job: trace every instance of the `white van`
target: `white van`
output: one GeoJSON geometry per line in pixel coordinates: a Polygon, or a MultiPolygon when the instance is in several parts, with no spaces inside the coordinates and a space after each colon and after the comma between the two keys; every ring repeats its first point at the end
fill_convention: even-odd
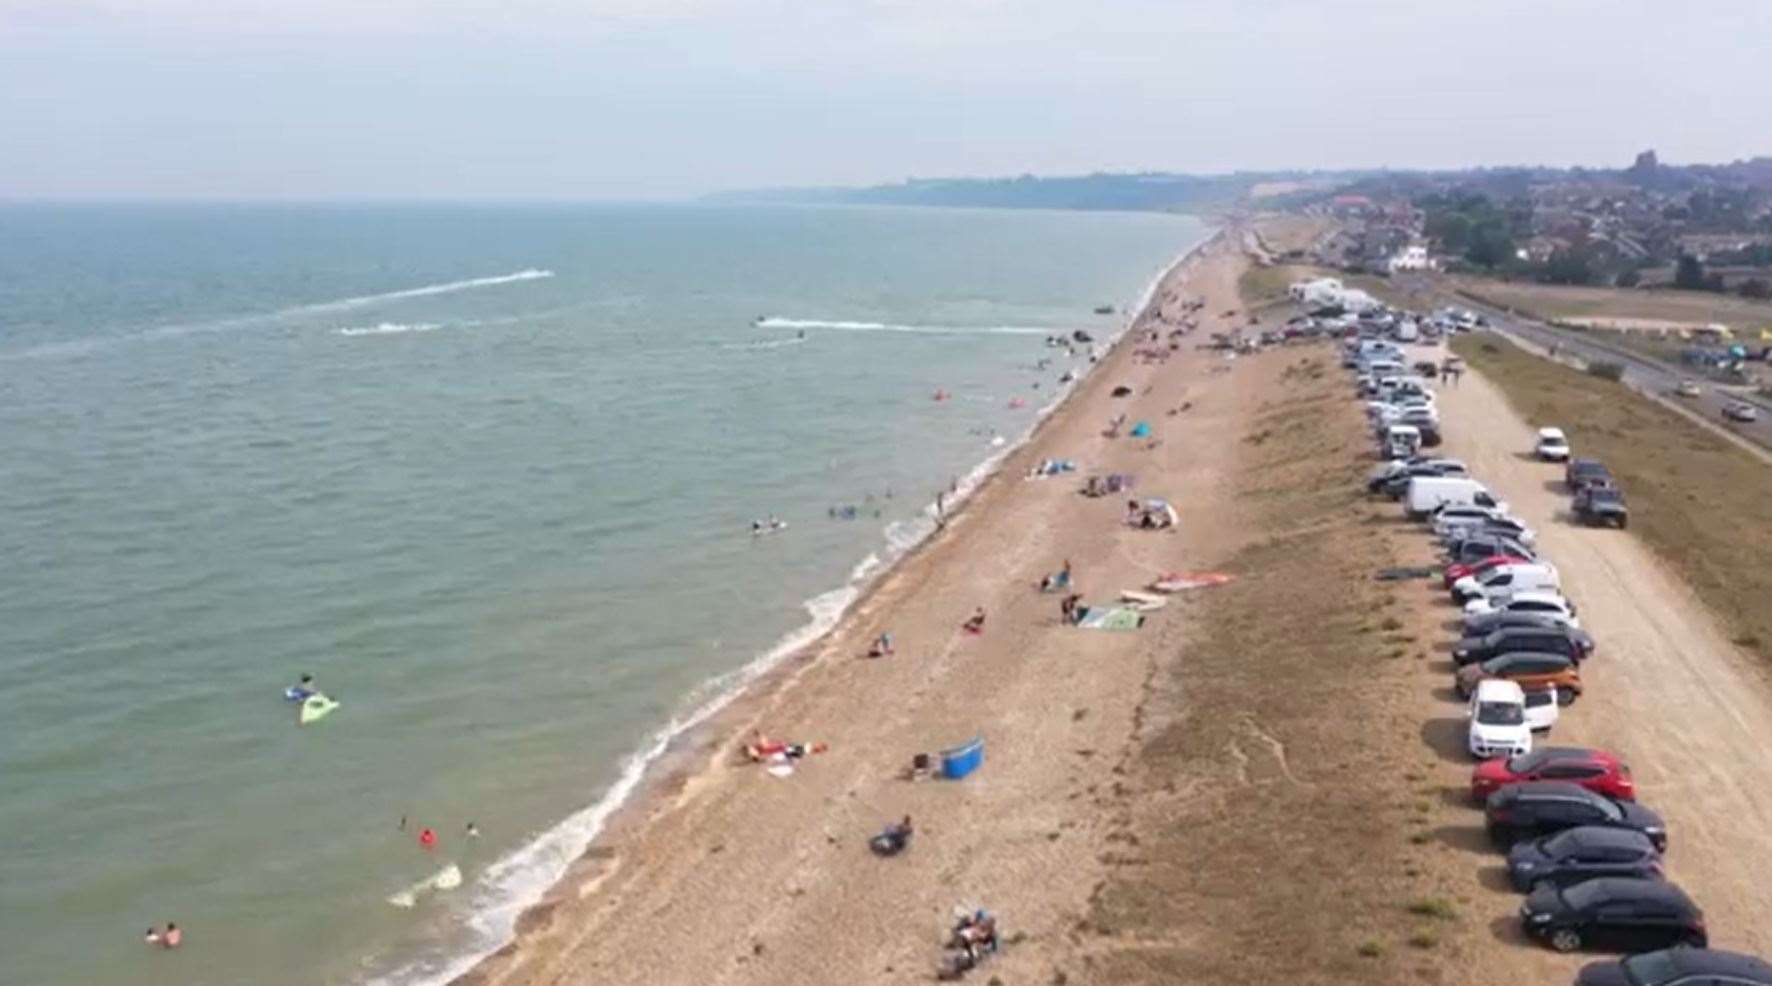
{"type": "Polygon", "coordinates": [[[1523,690],[1517,682],[1501,679],[1486,679],[1478,683],[1469,705],[1468,748],[1471,754],[1480,759],[1518,756],[1531,752],[1533,737],[1526,718],[1526,702],[1523,690]]]}
{"type": "Polygon", "coordinates": [[[1553,564],[1541,561],[1496,566],[1477,576],[1465,576],[1455,581],[1451,589],[1453,597],[1461,603],[1480,598],[1491,598],[1501,593],[1515,593],[1540,590],[1559,591],[1560,587],[1559,573],[1553,564]]]}
{"type": "Polygon", "coordinates": [[[1497,500],[1478,480],[1462,477],[1432,477],[1418,476],[1411,480],[1403,499],[1406,515],[1412,519],[1424,518],[1443,505],[1455,504],[1506,509],[1506,503],[1497,500]]]}
{"type": "Polygon", "coordinates": [[[1415,455],[1421,449],[1422,439],[1419,429],[1412,425],[1389,425],[1385,430],[1381,453],[1387,459],[1406,458],[1415,455]]]}

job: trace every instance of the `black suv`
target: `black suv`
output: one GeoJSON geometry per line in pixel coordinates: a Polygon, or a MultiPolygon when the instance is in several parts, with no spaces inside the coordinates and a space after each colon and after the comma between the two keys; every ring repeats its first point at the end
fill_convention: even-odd
{"type": "Polygon", "coordinates": [[[1614,485],[1613,477],[1608,468],[1596,459],[1575,458],[1570,460],[1566,467],[1565,482],[1571,492],[1578,492],[1586,485],[1614,485]]]}
{"type": "Polygon", "coordinates": [[[1580,826],[1529,842],[1518,843],[1509,852],[1507,865],[1510,880],[1516,890],[1526,891],[1544,881],[1564,887],[1598,877],[1623,876],[1657,880],[1663,874],[1660,854],[1646,835],[1633,830],[1593,826],[1580,826]]]}
{"type": "Polygon", "coordinates": [[[1772,986],[1772,965],[1754,956],[1705,948],[1680,947],[1635,955],[1619,960],[1590,963],[1581,970],[1574,986],[1752,986],[1772,986]]]}
{"type": "Polygon", "coordinates": [[[1587,947],[1626,952],[1645,951],[1677,945],[1705,946],[1708,942],[1702,912],[1679,887],[1667,881],[1624,877],[1605,877],[1566,887],[1545,884],[1533,890],[1520,910],[1525,933],[1564,953],[1587,947]]]}
{"type": "Polygon", "coordinates": [[[1613,524],[1624,530],[1628,524],[1628,509],[1622,492],[1615,487],[1598,485],[1586,485],[1576,493],[1573,500],[1573,511],[1583,523],[1594,525],[1613,524]]]}
{"type": "Polygon", "coordinates": [[[1569,626],[1510,626],[1495,630],[1485,635],[1463,638],[1453,647],[1452,658],[1458,666],[1486,660],[1504,653],[1517,652],[1535,652],[1557,654],[1579,662],[1589,656],[1593,647],[1592,638],[1583,631],[1569,626]]]}
{"type": "Polygon", "coordinates": [[[1488,797],[1485,808],[1486,828],[1492,841],[1507,848],[1517,841],[1588,825],[1635,830],[1646,836],[1658,851],[1666,851],[1666,825],[1658,814],[1634,802],[1618,802],[1569,782],[1555,781],[1535,781],[1505,786],[1488,797]]]}

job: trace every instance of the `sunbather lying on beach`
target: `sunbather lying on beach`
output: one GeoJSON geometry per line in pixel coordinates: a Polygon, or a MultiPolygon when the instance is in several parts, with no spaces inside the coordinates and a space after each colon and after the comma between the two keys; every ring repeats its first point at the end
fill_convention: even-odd
{"type": "Polygon", "coordinates": [[[751,742],[746,744],[745,750],[748,757],[754,762],[775,762],[783,760],[797,760],[810,754],[826,752],[828,745],[821,742],[809,744],[791,743],[773,740],[764,735],[760,730],[755,730],[751,742]]]}
{"type": "Polygon", "coordinates": [[[986,618],[985,610],[980,606],[972,616],[963,625],[963,630],[974,635],[982,634],[986,618]]]}
{"type": "Polygon", "coordinates": [[[888,825],[870,841],[870,846],[876,854],[884,856],[896,855],[907,847],[913,833],[911,817],[907,814],[901,822],[888,825]]]}

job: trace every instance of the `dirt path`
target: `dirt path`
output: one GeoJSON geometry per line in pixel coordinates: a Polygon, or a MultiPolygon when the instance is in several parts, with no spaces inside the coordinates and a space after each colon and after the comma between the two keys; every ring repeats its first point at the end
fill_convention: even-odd
{"type": "MultiPolygon", "coordinates": [[[[1551,742],[1611,749],[1623,755],[1635,772],[1642,801],[1665,816],[1670,830],[1669,873],[1705,911],[1713,945],[1772,955],[1772,775],[1772,696],[1763,674],[1729,640],[1704,607],[1641,542],[1626,532],[1579,527],[1569,515],[1561,467],[1532,460],[1533,426],[1569,422],[1523,422],[1492,383],[1475,374],[1441,393],[1440,405],[1448,437],[1443,452],[1460,458],[1538,532],[1540,551],[1559,566],[1566,594],[1578,604],[1584,627],[1598,639],[1597,655],[1583,667],[1584,696],[1563,714],[1551,742]]],[[[1504,889],[1498,854],[1483,845],[1480,812],[1460,801],[1470,762],[1461,752],[1462,715],[1448,700],[1447,624],[1455,614],[1436,589],[1424,590],[1420,616],[1438,653],[1423,665],[1422,738],[1439,756],[1447,786],[1440,839],[1453,848],[1444,855],[1469,873],[1471,921],[1485,930],[1489,943],[1467,942],[1488,969],[1519,968],[1537,982],[1556,982],[1592,957],[1563,957],[1523,942],[1513,915],[1520,898],[1504,889]]]]}

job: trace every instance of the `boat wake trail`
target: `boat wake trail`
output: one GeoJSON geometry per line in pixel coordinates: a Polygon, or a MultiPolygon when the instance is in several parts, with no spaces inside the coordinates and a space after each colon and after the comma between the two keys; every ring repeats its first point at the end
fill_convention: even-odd
{"type": "Polygon", "coordinates": [[[442,327],[440,323],[428,323],[406,324],[385,322],[372,326],[337,328],[336,334],[349,337],[389,335],[432,331],[442,327]]]}
{"type": "Polygon", "coordinates": [[[441,294],[530,280],[550,278],[554,276],[553,270],[526,269],[509,274],[455,281],[384,293],[354,297],[284,309],[269,317],[276,317],[350,309],[390,301],[441,294]]]}
{"type": "Polygon", "coordinates": [[[942,335],[1051,335],[1063,331],[1058,329],[1022,326],[950,326],[893,324],[865,321],[811,320],[780,318],[764,318],[755,323],[760,328],[787,329],[805,329],[860,332],[887,332],[942,335]]]}

